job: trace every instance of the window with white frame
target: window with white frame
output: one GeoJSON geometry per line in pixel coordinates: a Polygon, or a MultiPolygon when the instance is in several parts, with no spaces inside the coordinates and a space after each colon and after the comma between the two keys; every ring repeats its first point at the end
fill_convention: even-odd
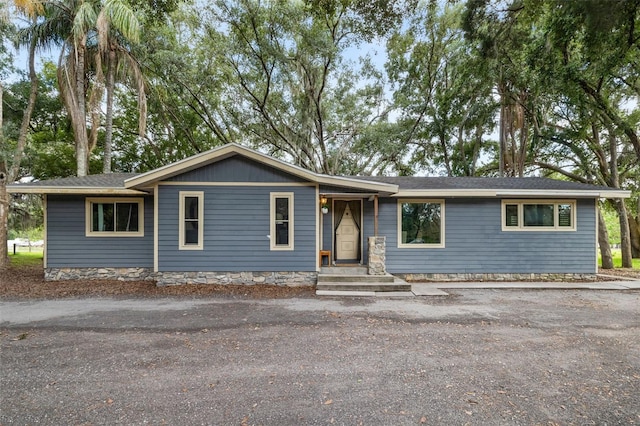
{"type": "Polygon", "coordinates": [[[398,200],[398,247],[403,248],[440,248],[444,247],[444,200],[398,200]]]}
{"type": "Polygon", "coordinates": [[[203,234],[204,197],[204,193],[197,191],[180,191],[179,196],[180,201],[179,228],[179,250],[203,250],[203,234]]]}
{"type": "Polygon", "coordinates": [[[294,250],[294,226],[293,222],[294,216],[294,194],[290,192],[274,192],[270,194],[270,250],[294,250]]]}
{"type": "Polygon", "coordinates": [[[144,236],[144,202],[143,198],[86,198],[86,236],[91,237],[137,237],[144,236]]]}
{"type": "Polygon", "coordinates": [[[576,205],[575,201],[559,200],[502,200],[502,230],[505,231],[572,231],[576,229],[576,205]]]}

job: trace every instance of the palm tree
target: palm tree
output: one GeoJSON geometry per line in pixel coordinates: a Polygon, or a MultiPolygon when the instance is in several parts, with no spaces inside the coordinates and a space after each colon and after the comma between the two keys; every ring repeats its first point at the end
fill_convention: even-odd
{"type": "MultiPolygon", "coordinates": [[[[144,136],[146,124],[146,100],[144,79],[138,62],[127,47],[130,42],[138,42],[139,34],[138,20],[132,10],[123,3],[112,1],[109,7],[103,8],[97,18],[98,50],[96,57],[96,82],[99,87],[106,86],[105,144],[104,148],[103,173],[111,173],[113,122],[113,96],[115,89],[116,75],[123,79],[128,77],[136,88],[138,93],[139,119],[139,133],[140,137],[144,136]],[[103,61],[106,65],[106,84],[104,74],[100,66],[103,61]],[[117,17],[119,30],[115,30],[113,23],[117,17]]],[[[97,137],[97,132],[92,132],[92,140],[94,144],[97,137]]],[[[95,124],[92,129],[98,129],[95,124]]]]}
{"type": "MultiPolygon", "coordinates": [[[[102,97],[103,80],[98,72],[96,81],[90,81],[87,72],[92,58],[90,54],[93,47],[98,48],[100,32],[98,28],[99,21],[108,23],[107,27],[119,33],[128,40],[137,40],[139,25],[132,10],[121,0],[58,0],[44,2],[44,19],[31,26],[30,30],[40,46],[55,44],[62,46],[58,64],[58,83],[61,95],[70,117],[76,144],[77,176],[84,176],[88,174],[88,164],[89,156],[97,141],[97,130],[99,119],[99,107],[102,97]],[[90,138],[87,132],[87,88],[91,88],[90,106],[93,132],[90,138]]],[[[96,54],[94,58],[98,63],[97,70],[102,68],[100,55],[96,54]]]]}

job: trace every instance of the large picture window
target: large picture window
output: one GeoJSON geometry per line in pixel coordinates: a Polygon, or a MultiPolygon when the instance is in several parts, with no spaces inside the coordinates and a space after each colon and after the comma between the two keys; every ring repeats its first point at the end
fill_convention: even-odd
{"type": "Polygon", "coordinates": [[[444,247],[444,200],[398,200],[398,247],[405,248],[440,248],[444,247]]]}
{"type": "Polygon", "coordinates": [[[180,198],[179,236],[179,250],[203,250],[203,223],[204,201],[204,193],[200,192],[180,191],[180,198]]]}
{"type": "Polygon", "coordinates": [[[86,198],[86,236],[115,237],[136,237],[144,235],[144,202],[142,198],[86,198]]]}
{"type": "Polygon", "coordinates": [[[502,231],[540,231],[549,230],[570,231],[575,230],[575,216],[576,210],[575,205],[575,201],[535,200],[503,200],[502,205],[502,231]]]}
{"type": "Polygon", "coordinates": [[[294,246],[293,217],[294,208],[293,204],[294,198],[293,193],[271,193],[270,198],[270,246],[271,250],[293,250],[294,246]]]}

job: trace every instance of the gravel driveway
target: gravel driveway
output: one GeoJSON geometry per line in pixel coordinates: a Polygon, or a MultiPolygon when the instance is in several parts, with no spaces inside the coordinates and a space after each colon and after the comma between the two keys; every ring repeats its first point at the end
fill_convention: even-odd
{"type": "Polygon", "coordinates": [[[83,298],[0,302],[0,425],[49,424],[295,425],[308,424],[328,425],[515,424],[640,425],[640,291],[591,291],[457,290],[447,297],[400,299],[335,299],[299,298],[264,300],[224,297],[158,298],[83,298]]]}

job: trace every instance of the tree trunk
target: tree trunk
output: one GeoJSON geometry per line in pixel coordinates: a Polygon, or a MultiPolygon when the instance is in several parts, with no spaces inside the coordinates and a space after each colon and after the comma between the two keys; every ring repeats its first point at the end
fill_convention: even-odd
{"type": "MultiPolygon", "coordinates": [[[[28,59],[30,83],[30,92],[28,102],[22,120],[17,143],[13,156],[13,161],[10,166],[4,162],[0,165],[0,269],[5,269],[8,265],[8,249],[7,245],[8,235],[9,197],[7,190],[6,185],[17,180],[20,168],[20,165],[26,144],[29,131],[29,126],[36,101],[38,86],[38,81],[34,63],[35,57],[36,40],[32,37],[29,47],[29,55],[28,59]]],[[[0,85],[0,130],[2,127],[2,99],[3,91],[0,85]]]]}
{"type": "Polygon", "coordinates": [[[618,214],[620,226],[621,238],[622,266],[624,268],[632,268],[632,260],[631,247],[629,223],[626,207],[622,199],[614,199],[614,205],[618,214]]]}
{"type": "MultiPolygon", "coordinates": [[[[0,271],[6,269],[9,264],[7,245],[8,235],[8,196],[6,188],[7,181],[6,164],[4,161],[0,161],[0,271]]],[[[3,119],[3,87],[0,81],[0,141],[4,143],[2,131],[3,119]]]]}
{"type": "Polygon", "coordinates": [[[6,179],[7,175],[4,169],[4,162],[0,162],[0,167],[0,271],[6,269],[9,265],[7,239],[8,241],[8,219],[9,201],[6,186],[7,182],[6,179]]]}
{"type": "Polygon", "coordinates": [[[88,173],[88,168],[89,144],[87,132],[86,119],[85,81],[85,65],[86,43],[85,37],[78,47],[77,56],[75,89],[76,107],[75,111],[69,111],[72,120],[74,133],[76,140],[77,176],[86,176],[88,173]]]}
{"type": "Polygon", "coordinates": [[[631,251],[632,258],[640,258],[640,212],[635,219],[631,214],[628,218],[630,231],[630,235],[631,251]]]}
{"type": "Polygon", "coordinates": [[[105,141],[103,163],[103,173],[111,173],[112,169],[112,145],[113,123],[113,95],[115,87],[115,65],[116,55],[114,50],[110,48],[107,66],[107,75],[106,92],[107,96],[106,105],[105,141]]]}
{"type": "Polygon", "coordinates": [[[600,206],[597,210],[598,216],[598,242],[601,254],[602,262],[601,269],[614,269],[612,253],[605,221],[601,212],[600,206]]]}
{"type": "MultiPolygon", "coordinates": [[[[6,164],[4,161],[0,161],[0,246],[0,271],[6,269],[8,265],[7,241],[8,237],[7,233],[8,213],[8,202],[6,190],[6,164]]],[[[4,147],[4,143],[2,130],[3,122],[3,86],[0,80],[0,141],[4,147]]]]}

